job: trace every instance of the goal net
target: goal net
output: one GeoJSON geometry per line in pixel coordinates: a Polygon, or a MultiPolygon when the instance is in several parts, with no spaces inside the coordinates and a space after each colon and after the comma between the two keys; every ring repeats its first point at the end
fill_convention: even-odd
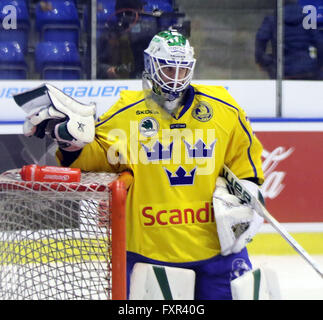
{"type": "Polygon", "coordinates": [[[125,212],[126,189],[125,185],[119,175],[104,173],[82,173],[81,181],[77,183],[22,181],[20,177],[20,170],[16,169],[0,174],[0,300],[26,300],[53,299],[57,300],[78,299],[126,299],[125,212]]]}

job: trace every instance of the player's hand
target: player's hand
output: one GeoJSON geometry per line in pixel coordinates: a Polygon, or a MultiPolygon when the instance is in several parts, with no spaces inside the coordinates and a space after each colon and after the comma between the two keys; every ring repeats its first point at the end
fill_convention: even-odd
{"type": "Polygon", "coordinates": [[[219,176],[216,182],[216,188],[213,195],[213,207],[221,249],[221,255],[227,255],[240,252],[259,230],[264,221],[264,219],[257,214],[251,207],[234,195],[230,194],[227,187],[225,179],[219,176]]]}

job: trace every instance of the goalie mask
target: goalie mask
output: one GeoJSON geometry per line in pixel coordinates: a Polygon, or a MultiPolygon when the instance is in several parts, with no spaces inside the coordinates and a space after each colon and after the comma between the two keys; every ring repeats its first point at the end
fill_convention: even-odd
{"type": "Polygon", "coordinates": [[[163,31],[154,36],[148,47],[144,52],[144,60],[145,70],[143,74],[143,90],[152,89],[152,95],[155,101],[169,112],[173,112],[180,105],[182,98],[192,79],[196,60],[194,57],[194,51],[186,38],[175,30],[163,31]]]}

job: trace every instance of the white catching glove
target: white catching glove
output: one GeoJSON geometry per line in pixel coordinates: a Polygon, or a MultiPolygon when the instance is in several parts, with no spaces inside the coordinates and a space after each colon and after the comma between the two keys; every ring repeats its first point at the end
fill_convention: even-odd
{"type": "MultiPolygon", "coordinates": [[[[213,206],[215,218],[217,226],[217,230],[221,247],[221,254],[225,256],[234,253],[240,252],[259,230],[264,221],[264,219],[254,210],[247,204],[234,195],[230,194],[228,190],[226,181],[223,177],[218,177],[216,183],[216,188],[213,194],[213,206]]],[[[257,185],[247,180],[243,180],[240,182],[248,184],[248,189],[252,192],[258,192],[259,189],[257,185]]]]}
{"type": "Polygon", "coordinates": [[[61,149],[68,151],[76,151],[82,148],[87,144],[94,140],[95,132],[95,118],[96,108],[95,104],[84,105],[70,97],[55,87],[49,84],[45,84],[36,88],[13,96],[14,100],[27,114],[23,128],[24,135],[29,136],[35,136],[43,139],[46,133],[57,141],[61,149]]]}

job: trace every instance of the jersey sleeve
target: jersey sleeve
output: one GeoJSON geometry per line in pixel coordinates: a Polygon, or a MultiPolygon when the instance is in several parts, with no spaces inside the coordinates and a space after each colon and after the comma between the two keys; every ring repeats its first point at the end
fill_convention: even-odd
{"type": "MultiPolygon", "coordinates": [[[[98,140],[94,140],[93,142],[85,146],[82,150],[80,154],[68,167],[72,167],[79,168],[84,171],[93,171],[98,172],[102,171],[113,172],[122,172],[123,168],[120,162],[110,163],[107,158],[109,146],[103,146],[98,140]]],[[[59,149],[56,154],[57,159],[61,164],[61,154],[59,149]]]]}
{"type": "Polygon", "coordinates": [[[249,120],[247,119],[245,111],[240,108],[236,108],[236,120],[233,129],[232,134],[225,157],[225,163],[240,179],[253,178],[261,185],[264,181],[264,176],[262,168],[262,163],[261,156],[263,148],[261,143],[252,130],[249,120]]]}

